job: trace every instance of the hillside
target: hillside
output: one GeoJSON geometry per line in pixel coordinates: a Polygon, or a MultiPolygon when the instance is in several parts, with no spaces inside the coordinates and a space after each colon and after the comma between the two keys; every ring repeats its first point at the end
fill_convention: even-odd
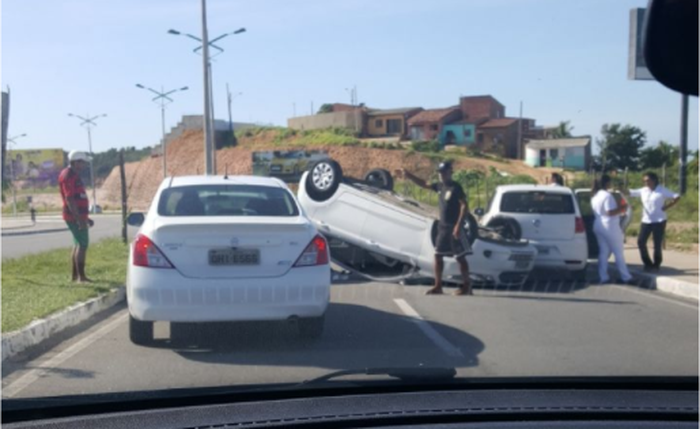
{"type": "MultiPolygon", "coordinates": [[[[345,145],[333,141],[326,145],[321,141],[317,140],[308,145],[309,134],[301,134],[291,135],[279,130],[268,131],[239,136],[239,147],[217,150],[218,173],[222,175],[227,168],[229,174],[238,175],[252,174],[252,151],[296,149],[312,145],[314,149],[327,150],[330,156],[341,164],[345,174],[352,177],[361,178],[372,168],[382,168],[392,171],[399,168],[405,168],[427,178],[434,170],[436,161],[434,157],[422,153],[403,150],[378,149],[345,145]],[[279,133],[285,133],[282,139],[279,133]]],[[[148,158],[141,161],[125,164],[128,189],[128,204],[130,208],[140,210],[146,209],[162,180],[161,158],[148,158]]],[[[168,146],[168,173],[176,176],[201,174],[204,170],[202,131],[190,129],[168,146]]],[[[505,163],[483,158],[470,158],[454,154],[456,169],[488,171],[490,167],[514,175],[529,175],[542,182],[549,172],[543,169],[534,169],[517,162],[505,163]]],[[[115,167],[100,189],[98,197],[103,205],[115,208],[119,206],[120,192],[119,170],[115,167]]]]}

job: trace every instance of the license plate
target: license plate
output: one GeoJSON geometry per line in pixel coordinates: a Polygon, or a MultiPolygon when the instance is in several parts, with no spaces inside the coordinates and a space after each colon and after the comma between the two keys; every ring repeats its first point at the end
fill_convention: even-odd
{"type": "Polygon", "coordinates": [[[209,264],[215,266],[224,266],[231,265],[235,266],[248,265],[259,265],[260,261],[260,254],[258,249],[213,249],[209,251],[209,264]]]}

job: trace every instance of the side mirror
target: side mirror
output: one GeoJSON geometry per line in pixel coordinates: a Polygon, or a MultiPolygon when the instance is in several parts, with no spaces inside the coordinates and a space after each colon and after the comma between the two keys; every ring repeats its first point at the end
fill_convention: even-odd
{"type": "Polygon", "coordinates": [[[139,212],[134,212],[136,213],[130,213],[127,218],[126,220],[128,225],[132,226],[139,227],[144,223],[145,218],[144,214],[139,212]]]}
{"type": "Polygon", "coordinates": [[[485,213],[483,208],[477,208],[474,212],[477,216],[482,217],[483,217],[485,213]]]}

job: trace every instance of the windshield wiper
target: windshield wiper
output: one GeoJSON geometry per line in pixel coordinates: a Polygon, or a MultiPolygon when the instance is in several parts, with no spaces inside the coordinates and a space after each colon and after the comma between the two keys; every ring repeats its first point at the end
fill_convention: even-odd
{"type": "Polygon", "coordinates": [[[351,375],[380,375],[398,379],[405,382],[446,382],[454,379],[456,375],[456,368],[448,367],[408,367],[400,368],[371,368],[344,370],[335,371],[316,378],[310,379],[296,385],[296,387],[302,387],[322,384],[333,379],[351,375]]]}

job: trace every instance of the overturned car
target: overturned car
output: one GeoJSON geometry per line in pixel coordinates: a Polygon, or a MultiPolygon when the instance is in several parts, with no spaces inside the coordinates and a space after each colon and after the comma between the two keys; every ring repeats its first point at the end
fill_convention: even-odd
{"type": "MultiPolygon", "coordinates": [[[[344,177],[341,166],[333,160],[322,160],[313,165],[311,169],[303,174],[299,185],[298,200],[308,216],[328,239],[332,258],[338,266],[371,280],[386,281],[398,281],[416,278],[433,278],[434,242],[437,232],[437,211],[433,208],[404,197],[393,192],[393,180],[388,171],[379,169],[370,171],[363,181],[344,177]]],[[[473,216],[468,215],[464,227],[474,254],[467,256],[472,283],[476,285],[521,285],[526,281],[534,263],[536,248],[524,240],[507,239],[494,229],[479,227],[473,216]]],[[[446,258],[443,277],[445,282],[461,282],[459,267],[454,259],[446,258]]]]}

